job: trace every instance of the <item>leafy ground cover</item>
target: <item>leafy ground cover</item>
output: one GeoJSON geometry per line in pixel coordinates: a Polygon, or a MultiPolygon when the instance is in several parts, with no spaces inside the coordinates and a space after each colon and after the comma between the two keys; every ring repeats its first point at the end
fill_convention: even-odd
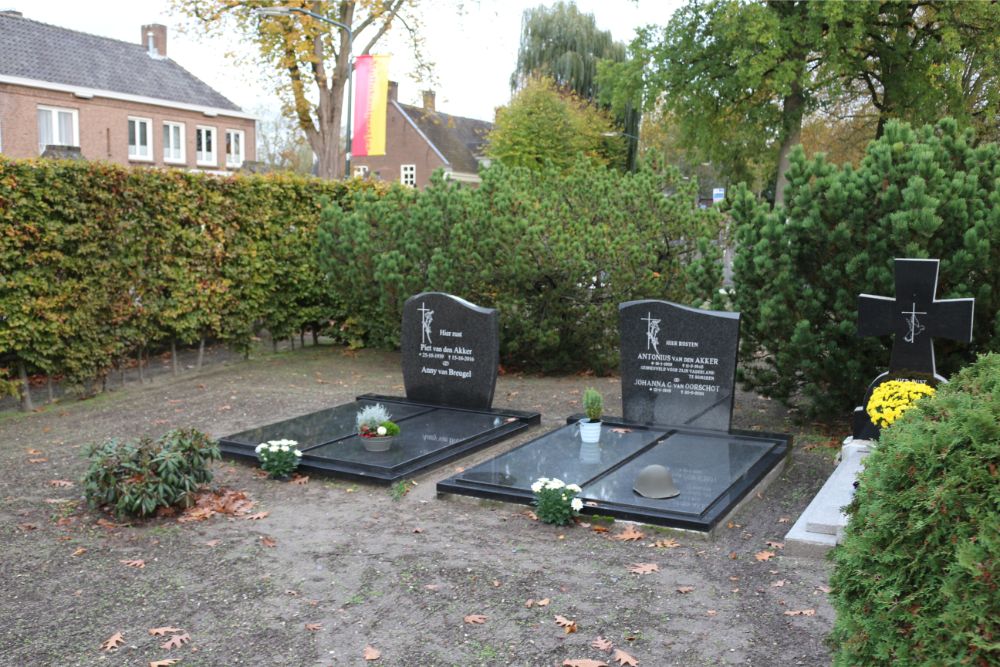
{"type": "Polygon", "coordinates": [[[90,401],[60,402],[37,414],[0,413],[0,570],[5,595],[0,600],[0,663],[39,665],[367,665],[441,667],[480,665],[827,665],[831,657],[824,643],[834,619],[827,597],[828,563],[784,556],[780,539],[832,469],[836,438],[815,427],[795,427],[777,404],[744,393],[737,397],[737,425],[797,432],[797,446],[782,477],[709,541],[685,533],[595,520],[567,528],[544,525],[522,506],[434,497],[437,480],[556,426],[577,410],[582,388],[595,384],[605,395],[609,415],[621,404],[617,378],[501,376],[495,404],[542,411],[543,425],[528,434],[396,487],[386,488],[313,477],[283,483],[261,479],[250,465],[215,463],[215,491],[188,512],[130,524],[86,509],[79,480],[86,466],[81,453],[86,443],[112,436],[156,436],[174,427],[194,427],[216,436],[337,404],[366,391],[401,395],[398,354],[319,347],[294,351],[127,387],[90,401]]]}

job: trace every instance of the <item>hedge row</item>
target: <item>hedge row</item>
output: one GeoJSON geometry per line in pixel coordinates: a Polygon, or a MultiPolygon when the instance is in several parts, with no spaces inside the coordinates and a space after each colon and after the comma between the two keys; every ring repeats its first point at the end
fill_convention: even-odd
{"type": "Polygon", "coordinates": [[[38,160],[14,161],[0,158],[0,379],[10,391],[19,372],[63,375],[70,383],[90,385],[135,351],[172,342],[189,343],[208,337],[245,349],[258,326],[285,337],[306,327],[316,327],[333,314],[313,253],[319,214],[324,202],[345,200],[350,189],[378,190],[377,186],[279,175],[221,178],[170,170],[129,169],[105,163],[38,160]]]}
{"type": "Polygon", "coordinates": [[[659,174],[649,171],[627,174],[581,161],[567,171],[550,167],[539,171],[495,165],[484,172],[481,187],[472,190],[437,178],[425,191],[391,190],[384,197],[365,192],[353,193],[350,208],[333,204],[325,211],[320,229],[320,261],[336,304],[352,304],[346,329],[357,345],[397,346],[402,305],[408,296],[423,290],[447,291],[500,311],[501,353],[503,364],[545,371],[592,369],[600,373],[613,368],[618,362],[618,303],[632,299],[662,298],[700,306],[710,300],[721,284],[719,240],[723,217],[716,211],[697,209],[695,183],[681,180],[676,173],[659,174]]]}

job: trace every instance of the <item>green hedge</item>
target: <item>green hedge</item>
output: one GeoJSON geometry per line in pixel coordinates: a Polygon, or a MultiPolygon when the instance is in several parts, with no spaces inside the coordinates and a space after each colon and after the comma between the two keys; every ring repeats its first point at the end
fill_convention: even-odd
{"type": "Polygon", "coordinates": [[[1000,656],[1000,355],[990,353],[962,371],[932,397],[922,399],[896,423],[882,431],[878,448],[868,457],[855,498],[848,508],[849,521],[843,543],[833,551],[832,599],[838,615],[832,636],[836,648],[835,665],[996,665],[1000,656]]]}
{"type": "Polygon", "coordinates": [[[699,210],[696,205],[696,183],[681,181],[676,173],[658,174],[648,171],[626,174],[582,161],[567,171],[550,167],[540,171],[496,165],[484,171],[482,184],[474,190],[438,178],[424,191],[392,190],[384,198],[356,192],[350,212],[335,204],[325,211],[320,229],[319,264],[327,274],[332,300],[352,314],[344,329],[356,345],[397,346],[402,305],[408,296],[423,290],[447,291],[500,311],[502,363],[510,366],[551,371],[590,369],[603,373],[618,364],[618,303],[637,298],[663,298],[700,306],[712,298],[721,283],[718,240],[723,217],[715,210],[699,210]]]}
{"type": "Polygon", "coordinates": [[[341,316],[330,304],[314,257],[315,232],[323,202],[345,200],[349,190],[381,191],[386,188],[355,181],[348,183],[285,175],[216,177],[173,170],[131,169],[105,163],[38,160],[11,161],[0,157],[0,377],[9,391],[19,370],[64,376],[69,382],[88,385],[136,350],[176,342],[189,344],[207,336],[244,349],[261,326],[279,338],[341,316]]]}
{"type": "Polygon", "coordinates": [[[773,211],[742,186],[732,193],[732,214],[737,226],[737,254],[734,261],[735,307],[743,313],[740,378],[750,387],[788,402],[798,402],[811,413],[829,415],[846,411],[864,395],[865,387],[888,364],[890,337],[860,339],[855,335],[858,293],[894,295],[893,262],[894,257],[940,258],[939,298],[976,297],[973,346],[937,341],[938,366],[946,376],[979,351],[1000,351],[1000,150],[996,144],[976,145],[972,130],[960,131],[951,119],[935,125],[914,129],[905,124],[889,123],[882,138],[871,142],[859,167],[829,165],[821,155],[807,160],[800,149],[792,154],[786,206],[773,211]]]}

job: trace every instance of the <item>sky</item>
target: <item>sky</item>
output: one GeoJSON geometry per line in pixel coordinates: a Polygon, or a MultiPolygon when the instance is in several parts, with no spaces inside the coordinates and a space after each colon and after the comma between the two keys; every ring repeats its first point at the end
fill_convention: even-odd
{"type": "MultiPolygon", "coordinates": [[[[495,107],[506,104],[510,98],[509,78],[515,66],[523,11],[534,6],[553,4],[552,0],[465,0],[460,14],[454,2],[446,0],[423,0],[427,58],[435,64],[437,109],[445,113],[493,121],[495,107]]],[[[239,67],[221,54],[248,48],[236,40],[203,40],[196,34],[182,34],[179,29],[180,18],[170,14],[168,0],[52,0],[40,4],[35,0],[0,0],[0,9],[20,10],[26,18],[125,41],[139,42],[142,24],[161,23],[168,26],[168,56],[249,112],[264,116],[277,113],[279,106],[276,96],[261,80],[260,72],[248,66],[239,67]]],[[[599,28],[611,31],[616,40],[629,42],[636,28],[647,24],[664,25],[683,0],[577,0],[580,11],[594,14],[599,28]]],[[[399,82],[400,102],[420,104],[420,87],[407,77],[414,67],[401,38],[393,37],[372,52],[391,53],[390,78],[399,82]]]]}

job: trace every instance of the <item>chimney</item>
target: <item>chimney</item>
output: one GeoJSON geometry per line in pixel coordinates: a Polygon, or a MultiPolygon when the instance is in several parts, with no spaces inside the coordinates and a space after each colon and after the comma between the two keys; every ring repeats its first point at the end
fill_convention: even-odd
{"type": "Polygon", "coordinates": [[[425,111],[434,112],[436,111],[435,106],[435,92],[431,90],[422,91],[423,99],[423,108],[425,111]]]}
{"type": "Polygon", "coordinates": [[[392,81],[388,81],[388,88],[387,97],[389,102],[398,101],[398,82],[392,81]]]}
{"type": "Polygon", "coordinates": [[[141,27],[141,44],[146,47],[148,54],[152,57],[166,58],[167,52],[167,26],[160,24],[148,24],[141,27]]]}

